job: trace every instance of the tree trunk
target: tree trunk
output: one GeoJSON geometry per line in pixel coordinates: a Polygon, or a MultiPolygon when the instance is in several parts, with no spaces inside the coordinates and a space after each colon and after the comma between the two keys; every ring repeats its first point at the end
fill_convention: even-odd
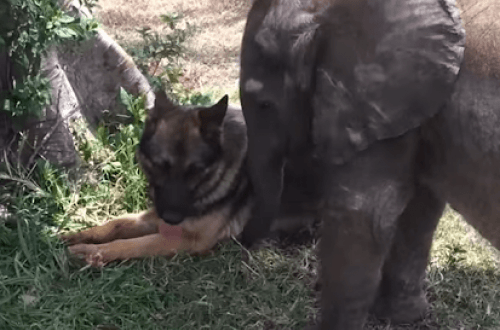
{"type": "MultiPolygon", "coordinates": [[[[54,164],[64,167],[70,167],[78,164],[78,157],[75,151],[73,138],[69,128],[69,119],[81,117],[85,119],[91,129],[96,127],[103,115],[103,110],[108,110],[112,113],[124,112],[123,108],[117,103],[117,99],[120,87],[135,95],[146,95],[146,108],[151,109],[154,103],[154,94],[148,82],[135,65],[130,56],[103,31],[99,29],[96,36],[92,39],[79,44],[73,43],[52,47],[42,61],[42,71],[50,80],[52,99],[51,105],[46,108],[41,119],[28,121],[22,131],[28,139],[20,155],[24,165],[30,166],[36,158],[41,156],[54,164]]],[[[91,17],[90,12],[77,1],[64,1],[61,6],[71,15],[91,17]]],[[[0,89],[10,89],[8,72],[0,72],[0,89]]],[[[1,144],[1,140],[7,129],[0,127],[0,148],[6,149],[1,144]]],[[[0,56],[0,68],[3,68],[2,61],[9,61],[0,56]]],[[[0,124],[9,123],[0,117],[0,124]]]]}

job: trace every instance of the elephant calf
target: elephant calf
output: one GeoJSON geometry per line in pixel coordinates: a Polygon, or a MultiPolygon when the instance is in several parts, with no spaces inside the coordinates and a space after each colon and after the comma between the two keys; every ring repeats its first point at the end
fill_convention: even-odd
{"type": "Polygon", "coordinates": [[[253,217],[243,232],[243,243],[248,246],[265,235],[277,214],[282,196],[284,168],[288,168],[309,178],[321,200],[320,215],[323,221],[320,257],[322,264],[321,329],[360,330],[370,309],[379,316],[397,322],[412,321],[422,316],[428,306],[422,286],[433,234],[445,204],[449,203],[499,249],[500,242],[500,174],[500,25],[494,16],[500,12],[498,0],[459,0],[463,24],[455,0],[255,0],[249,13],[242,45],[240,86],[242,107],[247,125],[249,171],[257,199],[253,217]]]}

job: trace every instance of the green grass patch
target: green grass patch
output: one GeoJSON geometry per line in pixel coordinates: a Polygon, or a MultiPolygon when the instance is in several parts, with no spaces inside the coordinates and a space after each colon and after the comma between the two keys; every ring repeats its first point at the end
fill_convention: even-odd
{"type": "Polygon", "coordinates": [[[239,247],[234,243],[224,244],[213,256],[201,257],[177,256],[170,260],[154,258],[138,261],[125,262],[101,269],[81,268],[67,258],[63,247],[51,235],[41,235],[42,231],[24,243],[20,232],[25,231],[37,233],[36,224],[31,223],[18,231],[4,233],[12,237],[12,243],[0,249],[5,258],[0,265],[1,275],[0,328],[6,329],[94,329],[98,326],[113,325],[122,329],[262,329],[267,322],[293,328],[302,326],[310,303],[305,285],[289,275],[297,265],[294,261],[279,257],[271,268],[259,261],[251,267],[241,261],[239,247]]]}
{"type": "Polygon", "coordinates": [[[459,215],[448,209],[441,221],[435,236],[428,275],[429,283],[429,295],[432,302],[434,316],[441,329],[500,329],[500,254],[470,226],[463,221],[459,215]]]}

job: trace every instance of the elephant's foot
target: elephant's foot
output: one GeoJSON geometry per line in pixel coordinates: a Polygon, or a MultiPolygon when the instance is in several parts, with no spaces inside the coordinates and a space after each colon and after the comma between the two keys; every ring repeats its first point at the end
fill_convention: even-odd
{"type": "Polygon", "coordinates": [[[373,306],[371,312],[379,319],[389,320],[394,324],[405,324],[412,323],[425,317],[426,314],[429,308],[429,304],[423,291],[420,294],[408,296],[388,297],[378,297],[373,306]]]}

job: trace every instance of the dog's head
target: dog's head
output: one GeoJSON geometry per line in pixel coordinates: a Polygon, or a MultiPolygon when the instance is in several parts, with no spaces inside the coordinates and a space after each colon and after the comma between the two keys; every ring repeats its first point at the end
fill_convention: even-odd
{"type": "Polygon", "coordinates": [[[154,107],[149,113],[138,149],[138,159],[149,181],[150,191],[158,216],[168,223],[177,224],[181,222],[187,217],[199,215],[200,210],[195,207],[196,189],[213,175],[222,156],[222,135],[223,123],[228,103],[227,94],[218,103],[210,107],[199,107],[189,108],[175,105],[169,100],[164,92],[157,92],[154,107]]]}

